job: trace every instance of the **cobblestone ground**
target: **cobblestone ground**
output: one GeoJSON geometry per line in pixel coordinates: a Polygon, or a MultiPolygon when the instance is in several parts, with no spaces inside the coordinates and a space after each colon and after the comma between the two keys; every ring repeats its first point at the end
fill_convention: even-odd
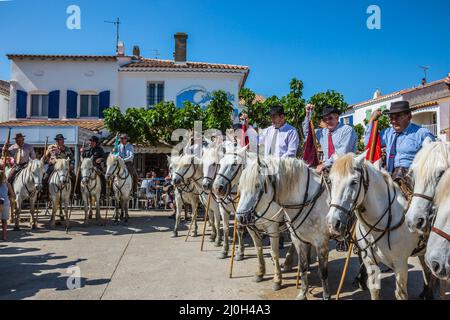
{"type": "MultiPolygon", "coordinates": [[[[162,211],[135,211],[130,213],[131,217],[128,226],[121,225],[115,226],[110,220],[106,226],[97,226],[94,221],[87,229],[81,225],[83,214],[80,210],[72,213],[73,226],[67,235],[62,225],[51,232],[48,228],[48,217],[41,213],[39,229],[32,232],[26,222],[21,223],[22,231],[16,232],[9,230],[9,242],[0,242],[0,299],[209,299],[293,299],[297,296],[296,281],[296,271],[283,274],[283,288],[275,293],[271,289],[272,265],[267,248],[266,253],[267,274],[263,283],[253,283],[253,277],[257,264],[251,240],[247,237],[246,259],[235,263],[234,278],[229,278],[230,259],[222,260],[216,259],[221,249],[206,241],[204,252],[200,252],[201,237],[185,239],[189,222],[182,222],[180,237],[173,240],[171,232],[174,220],[168,218],[170,213],[162,211]],[[71,289],[77,284],[70,276],[79,273],[81,277],[80,288],[71,289]]],[[[369,299],[369,294],[354,287],[352,283],[358,269],[357,258],[352,258],[342,295],[342,299],[369,299]]],[[[329,272],[331,292],[336,293],[345,255],[332,250],[330,255],[329,272]]],[[[416,258],[410,258],[409,289],[410,299],[417,299],[423,283],[416,258]]],[[[317,299],[321,297],[320,281],[317,275],[317,263],[311,269],[310,280],[311,288],[308,299],[317,299]]],[[[394,299],[394,279],[392,273],[385,273],[382,282],[382,299],[394,299]]],[[[199,231],[203,224],[199,222],[199,231]]]]}

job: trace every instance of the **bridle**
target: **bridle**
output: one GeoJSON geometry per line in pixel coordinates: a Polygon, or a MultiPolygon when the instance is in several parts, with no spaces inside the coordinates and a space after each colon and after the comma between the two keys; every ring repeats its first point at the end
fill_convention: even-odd
{"type": "Polygon", "coordinates": [[[122,176],[120,174],[119,160],[117,159],[115,159],[115,167],[113,171],[111,172],[110,176],[113,177],[117,177],[122,180],[123,180],[123,183],[119,186],[120,185],[115,185],[121,196],[122,194],[123,196],[122,189],[126,183],[128,178],[130,175],[126,167],[126,164],[124,168],[125,174],[126,175],[122,176]]]}
{"type": "Polygon", "coordinates": [[[91,195],[93,190],[96,188],[97,184],[97,174],[94,168],[95,167],[88,168],[89,174],[85,176],[82,175],[82,182],[84,179],[88,179],[88,181],[85,185],[85,187],[90,195],[91,195]],[[89,188],[89,185],[91,181],[95,181],[94,187],[93,185],[92,188],[89,188]]]}
{"type": "MultiPolygon", "coordinates": [[[[222,198],[226,198],[231,195],[232,187],[233,182],[239,173],[242,168],[245,161],[244,157],[243,157],[237,153],[228,153],[228,155],[232,155],[241,159],[240,163],[238,165],[237,162],[237,158],[232,166],[237,166],[236,170],[233,173],[229,179],[226,175],[225,175],[219,172],[216,172],[216,176],[218,176],[222,178],[227,181],[227,189],[224,197],[222,198]]],[[[220,168],[220,164],[219,163],[218,168],[219,169],[220,168]]]]}

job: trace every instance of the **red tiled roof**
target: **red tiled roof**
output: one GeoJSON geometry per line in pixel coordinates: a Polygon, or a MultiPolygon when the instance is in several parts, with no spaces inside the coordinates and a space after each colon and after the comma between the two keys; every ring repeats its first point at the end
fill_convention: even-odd
{"type": "Polygon", "coordinates": [[[117,57],[113,55],[51,55],[31,54],[7,54],[8,59],[25,59],[23,58],[32,59],[50,59],[54,60],[58,59],[67,60],[117,60],[117,57]]]}
{"type": "Polygon", "coordinates": [[[121,69],[129,69],[152,68],[163,68],[186,69],[204,69],[219,70],[244,71],[248,71],[250,67],[246,66],[225,64],[210,63],[202,62],[196,62],[176,63],[175,61],[171,60],[152,59],[142,58],[141,60],[132,62],[128,64],[122,66],[121,69]]]}
{"type": "Polygon", "coordinates": [[[75,126],[92,131],[99,131],[104,128],[104,124],[103,120],[82,120],[78,119],[70,120],[71,119],[65,120],[29,119],[25,119],[23,120],[16,120],[4,122],[0,122],[0,127],[18,127],[41,126],[75,126]]]}

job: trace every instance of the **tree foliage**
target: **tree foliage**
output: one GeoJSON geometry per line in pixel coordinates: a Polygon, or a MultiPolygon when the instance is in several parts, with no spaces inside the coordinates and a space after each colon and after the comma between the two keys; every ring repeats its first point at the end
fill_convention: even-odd
{"type": "Polygon", "coordinates": [[[312,120],[315,126],[319,125],[321,121],[321,116],[324,106],[328,104],[335,107],[343,113],[347,110],[348,105],[345,101],[344,96],[340,93],[333,90],[328,90],[325,92],[321,92],[314,95],[309,99],[308,103],[315,105],[314,113],[312,117],[312,120]]]}
{"type": "Polygon", "coordinates": [[[233,122],[232,118],[233,112],[233,107],[232,103],[228,100],[226,91],[221,90],[212,92],[212,98],[208,106],[205,111],[205,129],[217,129],[224,133],[225,133],[227,129],[232,128],[233,122]]]}

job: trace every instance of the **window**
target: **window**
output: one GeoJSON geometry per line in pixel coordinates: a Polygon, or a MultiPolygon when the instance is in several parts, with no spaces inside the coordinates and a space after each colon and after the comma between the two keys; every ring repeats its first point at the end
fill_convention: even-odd
{"type": "Polygon", "coordinates": [[[147,88],[147,106],[148,108],[152,107],[156,104],[161,102],[164,101],[164,83],[148,83],[147,88]]]}
{"type": "Polygon", "coordinates": [[[99,117],[99,96],[97,95],[81,95],[80,98],[80,117],[99,117]]]}
{"type": "Polygon", "coordinates": [[[365,118],[368,122],[372,114],[372,110],[370,109],[369,109],[365,111],[365,116],[366,114],[365,118]]]}
{"type": "Polygon", "coordinates": [[[46,94],[35,94],[31,95],[31,116],[34,117],[48,117],[49,103],[49,96],[46,94]]]}

